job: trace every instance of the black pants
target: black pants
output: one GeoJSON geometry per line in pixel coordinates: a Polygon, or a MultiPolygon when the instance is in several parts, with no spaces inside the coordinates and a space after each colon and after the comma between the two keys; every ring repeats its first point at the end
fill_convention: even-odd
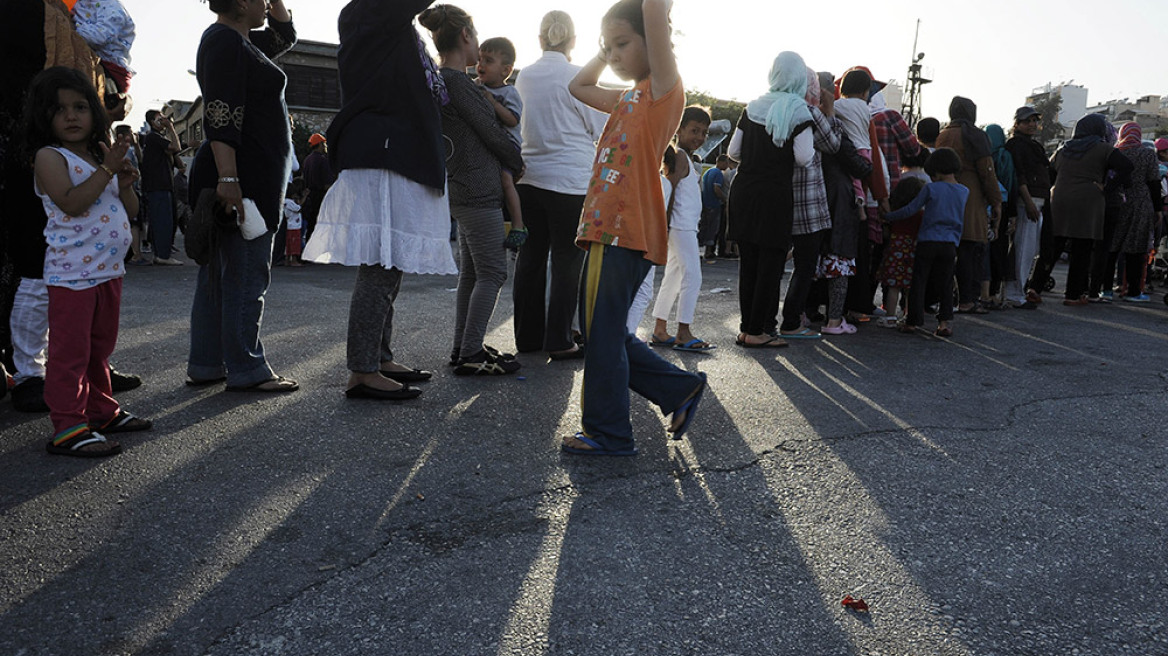
{"type": "Polygon", "coordinates": [[[1092,250],[1094,246],[1094,240],[1082,238],[1067,238],[1066,245],[1069,256],[1067,282],[1064,296],[1065,300],[1076,300],[1088,293],[1090,267],[1092,250]]]}
{"type": "Polygon", "coordinates": [[[1114,235],[1119,216],[1122,212],[1122,206],[1107,206],[1105,213],[1103,239],[1094,242],[1091,256],[1089,282],[1089,294],[1096,297],[1103,291],[1110,291],[1114,285],[1118,255],[1110,251],[1110,245],[1114,235]]]}
{"type": "Polygon", "coordinates": [[[858,245],[856,259],[855,274],[849,282],[846,306],[846,311],[868,314],[874,310],[874,290],[871,273],[873,260],[872,247],[868,234],[868,227],[866,223],[862,223],[858,230],[858,245]]]}
{"type": "Polygon", "coordinates": [[[794,250],[794,269],[782,307],[783,319],[780,330],[787,331],[798,330],[801,326],[801,316],[805,310],[811,286],[814,280],[821,244],[828,231],[821,231],[810,234],[792,236],[794,250]]]}
{"type": "Polygon", "coordinates": [[[774,248],[762,247],[750,242],[739,242],[739,297],[741,318],[740,331],[749,335],[760,335],[774,332],[776,327],[780,288],[788,249],[786,244],[774,248]]]}
{"type": "Polygon", "coordinates": [[[521,352],[567,350],[573,347],[571,325],[578,303],[579,286],[585,252],[575,246],[576,231],[583,206],[584,196],[563,194],[520,183],[517,187],[528,238],[518,255],[513,285],[514,327],[517,350],[521,352]],[[551,258],[551,284],[548,292],[548,254],[551,258]]]}
{"type": "MultiPolygon", "coordinates": [[[[1130,297],[1139,296],[1143,291],[1144,275],[1147,264],[1147,256],[1143,253],[1129,253],[1123,255],[1124,259],[1124,277],[1126,281],[1126,291],[1125,296],[1130,297]]],[[[1118,256],[1118,252],[1112,254],[1113,261],[1118,256]]]]}
{"type": "Polygon", "coordinates": [[[953,317],[953,282],[957,247],[951,242],[921,241],[917,243],[914,259],[912,282],[910,286],[906,324],[912,326],[922,326],[924,322],[924,311],[927,297],[939,295],[940,308],[936,318],[940,321],[950,321],[953,317]]]}
{"type": "Polygon", "coordinates": [[[327,194],[328,188],[322,189],[310,189],[304,202],[302,207],[302,211],[304,238],[307,240],[313,233],[317,223],[319,213],[324,196],[327,194]]]}
{"type": "Polygon", "coordinates": [[[985,254],[986,243],[962,239],[957,249],[956,273],[959,293],[959,302],[964,305],[974,303],[979,299],[981,282],[984,278],[985,254]]]}
{"type": "Polygon", "coordinates": [[[1055,236],[1053,232],[1053,224],[1050,211],[1051,204],[1048,200],[1042,208],[1043,220],[1040,236],[1039,258],[1033,269],[1032,276],[1026,287],[1040,293],[1045,290],[1054,267],[1067,247],[1067,238],[1055,236]]]}

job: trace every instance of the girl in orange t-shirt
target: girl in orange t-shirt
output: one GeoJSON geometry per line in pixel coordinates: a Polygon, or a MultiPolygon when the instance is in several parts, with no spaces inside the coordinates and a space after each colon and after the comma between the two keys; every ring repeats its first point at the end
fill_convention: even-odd
{"type": "Polygon", "coordinates": [[[600,138],[576,243],[587,250],[580,321],[586,341],[582,402],[582,430],[563,440],[562,451],[579,455],[630,456],[636,454],[629,411],[630,388],[672,415],[668,431],[679,440],[689,427],[705,386],[705,375],[684,371],[660,358],[627,330],[626,319],[637,289],[652,264],[666,263],[667,225],[658,171],[664,150],[678,127],[686,99],[670,41],[669,11],[673,0],[622,0],[609,9],[602,21],[603,46],[599,54],[582,69],[568,87],[577,99],[611,115],[600,138]],[[628,90],[605,89],[597,84],[605,67],[636,85],[628,90]]]}

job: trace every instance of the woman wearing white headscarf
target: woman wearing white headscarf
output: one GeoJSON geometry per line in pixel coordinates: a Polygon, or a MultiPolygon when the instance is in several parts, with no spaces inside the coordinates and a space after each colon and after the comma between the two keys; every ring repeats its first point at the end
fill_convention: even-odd
{"type": "Polygon", "coordinates": [[[750,103],[740,118],[729,148],[729,156],[741,163],[730,202],[728,238],[740,244],[740,333],[735,343],[748,348],[787,346],[786,342],[776,334],[780,285],[794,221],[794,197],[793,182],[795,166],[806,167],[814,161],[814,144],[811,127],[812,117],[804,97],[807,91],[807,69],[801,57],[793,52],[782,52],[775,60],[769,76],[770,90],[750,103]]]}

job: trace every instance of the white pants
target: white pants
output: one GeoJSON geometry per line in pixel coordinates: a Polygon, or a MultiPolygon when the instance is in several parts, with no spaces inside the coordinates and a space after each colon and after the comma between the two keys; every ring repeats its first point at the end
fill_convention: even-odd
{"type": "Polygon", "coordinates": [[[627,319],[627,328],[629,333],[636,335],[637,329],[645,312],[653,298],[653,288],[656,270],[656,266],[651,266],[646,276],[637,292],[629,311],[627,319]]]}
{"type": "Polygon", "coordinates": [[[702,281],[701,265],[697,231],[679,230],[670,229],[668,235],[668,257],[665,271],[654,310],[654,317],[659,320],[667,320],[675,302],[677,303],[677,322],[684,324],[692,324],[702,281]]]}
{"type": "Polygon", "coordinates": [[[1040,199],[1032,199],[1040,213],[1038,221],[1032,221],[1027,214],[1024,201],[1019,201],[1017,205],[1017,217],[1015,223],[1014,245],[1015,253],[1015,280],[1007,282],[1005,292],[1006,300],[1016,303],[1023,303],[1026,299],[1025,286],[1030,274],[1040,247],[1040,238],[1043,219],[1041,213],[1046,200],[1040,199]]]}
{"type": "Polygon", "coordinates": [[[43,279],[22,278],[16,292],[10,322],[13,347],[13,359],[17,370],[14,379],[17,385],[31,378],[44,378],[47,358],[48,335],[49,331],[48,318],[49,295],[43,279]]]}

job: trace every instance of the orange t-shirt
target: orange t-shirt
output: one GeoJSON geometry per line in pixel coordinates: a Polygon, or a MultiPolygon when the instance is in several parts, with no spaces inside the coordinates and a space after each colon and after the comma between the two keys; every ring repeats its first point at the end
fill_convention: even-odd
{"type": "Polygon", "coordinates": [[[656,264],[666,264],[668,235],[665,205],[660,180],[660,170],[664,151],[678,129],[685,104],[685,93],[681,81],[660,98],[652,99],[650,79],[646,79],[625,93],[612,111],[598,144],[596,158],[576,239],[577,245],[586,249],[594,242],[644,252],[644,257],[656,264]]]}

